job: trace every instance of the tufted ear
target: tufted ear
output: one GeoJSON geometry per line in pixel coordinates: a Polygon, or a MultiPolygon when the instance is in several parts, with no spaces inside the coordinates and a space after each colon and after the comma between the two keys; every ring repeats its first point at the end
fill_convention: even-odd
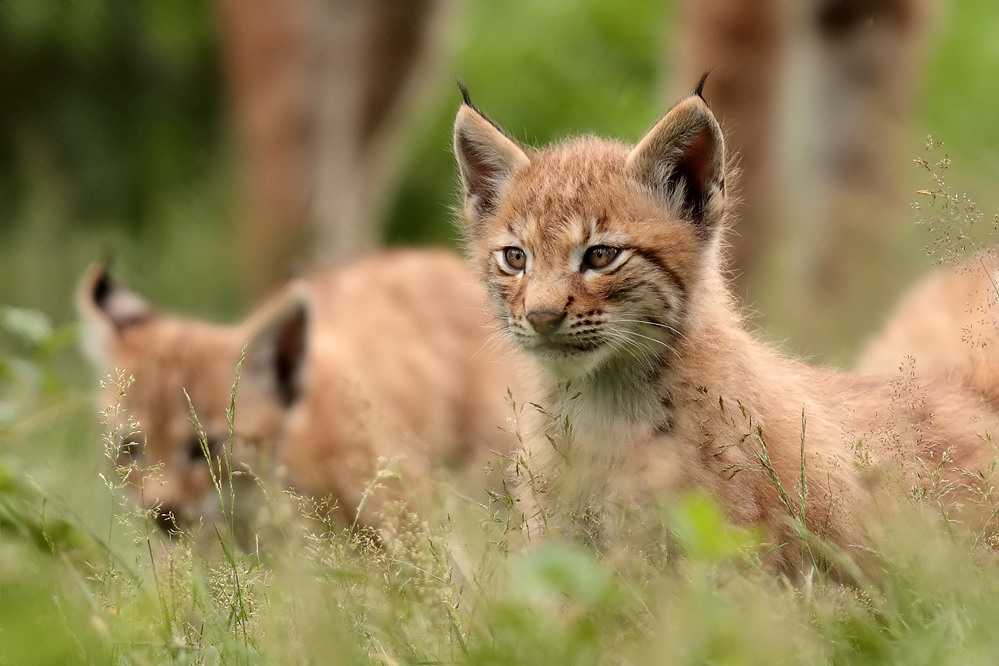
{"type": "Polygon", "coordinates": [[[105,266],[95,265],[88,269],[80,283],[77,292],[77,308],[81,316],[90,323],[98,323],[102,325],[108,325],[120,330],[130,325],[141,322],[155,315],[153,308],[138,295],[114,281],[105,266]]]}
{"type": "Polygon", "coordinates": [[[487,117],[472,105],[465,88],[461,86],[464,101],[457,113],[454,129],[454,149],[461,174],[464,199],[464,216],[467,223],[475,225],[493,211],[502,192],[516,172],[527,167],[531,163],[528,154],[518,144],[507,136],[487,117]]]}
{"type": "Polygon", "coordinates": [[[94,265],[89,268],[78,285],[76,296],[76,307],[82,321],[83,329],[81,338],[84,351],[90,359],[102,372],[111,370],[117,341],[122,331],[130,326],[147,321],[157,315],[156,311],[142,298],[130,290],[118,284],[112,279],[106,266],[94,265]]]}
{"type": "Polygon", "coordinates": [[[631,176],[665,204],[671,212],[693,223],[702,237],[709,238],[719,225],[723,216],[725,199],[725,150],[723,134],[717,121],[700,94],[703,79],[697,91],[674,106],[648,133],[635,147],[627,158],[627,167],[631,176]]]}
{"type": "Polygon", "coordinates": [[[247,348],[243,378],[247,381],[260,383],[286,407],[291,406],[299,397],[303,389],[305,376],[309,308],[307,296],[301,284],[293,284],[265,305],[247,320],[243,325],[247,348]]]}

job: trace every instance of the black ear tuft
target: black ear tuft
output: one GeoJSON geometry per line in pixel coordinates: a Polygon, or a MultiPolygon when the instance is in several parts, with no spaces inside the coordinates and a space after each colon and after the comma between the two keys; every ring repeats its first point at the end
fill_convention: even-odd
{"type": "Polygon", "coordinates": [[[143,322],[154,316],[155,312],[140,296],[113,280],[106,265],[99,265],[90,269],[84,278],[78,293],[78,306],[82,314],[92,319],[102,319],[118,330],[143,322]]]}
{"type": "Polygon", "coordinates": [[[704,100],[703,91],[704,87],[711,70],[708,70],[702,75],[695,88],[692,94],[704,100]]]}
{"type": "Polygon", "coordinates": [[[108,299],[114,287],[106,265],[100,267],[92,285],[92,299],[95,305],[102,310],[104,310],[108,299]]]}
{"type": "Polygon", "coordinates": [[[458,78],[456,82],[461,93],[463,99],[463,103],[468,106],[475,108],[472,102],[467,88],[465,82],[458,78]]]}
{"type": "Polygon", "coordinates": [[[485,120],[497,130],[512,141],[512,140],[498,124],[472,102],[466,85],[463,80],[457,78],[456,82],[462,95],[463,105],[471,109],[478,115],[485,120]]]}

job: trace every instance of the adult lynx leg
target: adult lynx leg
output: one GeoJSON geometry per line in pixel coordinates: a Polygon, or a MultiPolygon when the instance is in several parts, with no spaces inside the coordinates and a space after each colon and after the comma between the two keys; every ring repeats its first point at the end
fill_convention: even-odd
{"type": "Polygon", "coordinates": [[[909,127],[936,0],[821,0],[815,4],[811,27],[816,37],[817,60],[816,87],[811,101],[813,113],[812,133],[818,157],[814,164],[819,201],[827,203],[814,213],[825,218],[806,255],[817,260],[811,263],[813,284],[836,302],[870,281],[870,275],[858,275],[857,267],[874,270],[881,263],[899,223],[905,216],[907,198],[898,187],[903,168],[908,164],[902,142],[909,127]],[[861,285],[852,276],[861,277],[861,285]]]}
{"type": "Polygon", "coordinates": [[[392,147],[428,73],[432,72],[442,40],[437,34],[450,12],[451,0],[262,0],[252,3],[222,0],[221,9],[226,71],[246,162],[247,213],[239,233],[242,253],[252,270],[253,290],[263,291],[285,278],[290,262],[309,246],[308,259],[335,260],[376,246],[383,203],[397,161],[392,147]]]}
{"type": "Polygon", "coordinates": [[[815,322],[816,331],[804,331],[804,338],[820,338],[821,331],[837,332],[806,309],[844,310],[839,316],[851,316],[869,309],[870,301],[888,296],[870,292],[871,273],[883,267],[893,219],[898,220],[905,210],[904,197],[899,196],[898,173],[907,162],[900,154],[898,143],[910,117],[934,0],[811,0],[803,3],[786,0],[751,4],[734,0],[686,0],[680,7],[676,86],[688,87],[703,71],[713,70],[704,93],[726,130],[741,169],[737,190],[743,205],[738,209],[731,243],[731,267],[735,270],[740,294],[745,295],[750,285],[768,285],[767,293],[756,289],[750,299],[764,310],[792,309],[802,321],[789,323],[799,330],[805,321],[815,322]],[[801,307],[786,308],[788,296],[801,307]],[[778,255],[774,243],[784,246],[778,255]]]}
{"type": "Polygon", "coordinates": [[[290,261],[302,247],[314,177],[310,162],[309,149],[315,103],[313,40],[309,39],[308,0],[260,0],[250,3],[239,0],[221,0],[219,7],[224,72],[241,151],[244,203],[236,235],[239,253],[246,265],[254,269],[245,273],[255,283],[248,285],[253,292],[262,293],[282,279],[290,261]]]}
{"type": "Polygon", "coordinates": [[[684,0],[680,5],[677,18],[677,38],[675,87],[679,98],[706,71],[711,71],[704,94],[725,131],[732,153],[738,155],[739,172],[736,185],[742,204],[738,207],[737,220],[729,237],[730,257],[738,294],[745,297],[747,285],[758,271],[758,263],[767,247],[772,245],[776,231],[775,195],[779,190],[778,118],[791,28],[792,0],[777,0],[765,2],[742,2],[738,0],[684,0]]]}
{"type": "Polygon", "coordinates": [[[313,257],[325,261],[355,254],[360,250],[371,249],[380,239],[380,225],[385,199],[397,168],[400,132],[404,131],[429,79],[434,78],[445,41],[442,35],[452,8],[452,0],[321,0],[317,23],[323,27],[320,88],[315,154],[318,187],[311,198],[317,242],[313,257]]]}

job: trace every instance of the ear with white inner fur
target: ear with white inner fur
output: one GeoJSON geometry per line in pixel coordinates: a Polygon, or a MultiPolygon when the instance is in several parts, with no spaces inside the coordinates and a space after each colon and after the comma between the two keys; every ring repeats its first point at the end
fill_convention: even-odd
{"type": "Polygon", "coordinates": [[[464,90],[465,101],[458,110],[454,130],[454,150],[460,169],[463,188],[465,220],[475,224],[494,210],[499,196],[514,174],[529,165],[530,159],[525,151],[471,104],[464,90]]]}
{"type": "Polygon", "coordinates": [[[114,363],[115,345],[121,333],[125,328],[148,320],[156,315],[156,311],[142,298],[130,290],[116,283],[111,277],[106,267],[101,265],[95,265],[90,267],[81,280],[76,293],[76,305],[83,324],[81,343],[85,353],[101,372],[110,372],[114,363]]]}
{"type": "Polygon", "coordinates": [[[77,295],[77,304],[80,314],[89,321],[99,320],[119,329],[147,319],[155,314],[154,309],[135,293],[112,280],[105,266],[92,266],[81,281],[77,295]]]}
{"type": "Polygon", "coordinates": [[[627,158],[627,167],[632,177],[663,201],[670,211],[694,223],[702,237],[710,237],[721,221],[724,211],[725,189],[725,150],[722,130],[704,100],[697,94],[693,94],[674,106],[635,147],[627,158]]]}
{"type": "Polygon", "coordinates": [[[285,407],[291,406],[299,397],[304,385],[305,363],[308,327],[308,300],[303,288],[296,285],[286,290],[263,307],[244,324],[247,340],[247,348],[243,380],[262,383],[285,407]]]}

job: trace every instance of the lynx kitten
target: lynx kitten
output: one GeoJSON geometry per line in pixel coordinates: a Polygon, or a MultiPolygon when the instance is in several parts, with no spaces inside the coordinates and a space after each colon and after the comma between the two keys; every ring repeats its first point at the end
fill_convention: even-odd
{"type": "MultiPolygon", "coordinates": [[[[953,504],[978,496],[974,472],[984,470],[994,455],[982,436],[999,432],[999,424],[974,393],[955,383],[907,382],[814,368],[783,356],[748,334],[726,286],[721,256],[727,206],[725,141],[721,129],[700,94],[700,89],[677,104],[633,147],[587,135],[537,150],[520,146],[465,98],[457,113],[453,141],[464,187],[463,218],[473,262],[488,290],[501,326],[541,369],[539,409],[527,409],[520,474],[520,499],[531,535],[559,530],[558,516],[589,517],[607,504],[642,505],[689,488],[712,493],[736,523],[760,527],[774,549],[767,559],[782,571],[798,571],[803,553],[794,522],[846,549],[861,543],[872,507],[869,478],[897,478],[905,488],[940,483],[953,504]]],[[[597,539],[607,539],[614,527],[598,522],[597,539]]]]}
{"type": "Polygon", "coordinates": [[[134,386],[126,394],[124,407],[138,422],[138,430],[121,443],[122,463],[136,463],[131,479],[136,493],[167,529],[217,514],[219,501],[213,489],[208,457],[217,469],[229,453],[227,413],[238,361],[245,343],[246,354],[237,391],[232,455],[239,470],[247,462],[261,476],[277,466],[286,484],[306,496],[332,499],[348,523],[376,524],[382,500],[421,497],[430,478],[447,469],[472,477],[497,454],[512,449],[513,436],[501,427],[509,414],[507,390],[511,383],[511,351],[490,338],[483,293],[460,258],[446,251],[386,251],[295,282],[240,325],[225,326],[183,319],[158,312],[137,295],[112,280],[104,269],[94,268],[82,281],[77,302],[88,333],[92,355],[104,372],[116,366],[135,376],[134,386]],[[398,479],[384,479],[382,488],[357,517],[364,492],[384,464],[400,474],[398,479]],[[207,435],[205,448],[193,424],[185,390],[207,435]]]}

